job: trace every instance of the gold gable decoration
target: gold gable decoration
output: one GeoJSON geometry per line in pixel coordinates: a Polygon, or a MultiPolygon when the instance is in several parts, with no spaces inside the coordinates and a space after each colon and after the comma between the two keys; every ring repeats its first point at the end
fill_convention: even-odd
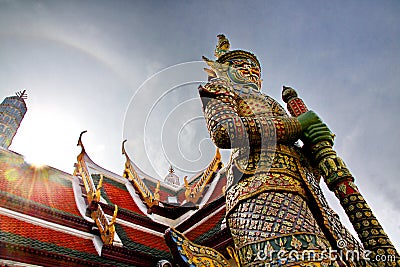
{"type": "Polygon", "coordinates": [[[204,190],[206,186],[217,172],[220,167],[224,165],[221,161],[221,155],[218,147],[215,154],[215,155],[213,159],[206,170],[203,173],[201,178],[191,187],[190,186],[187,180],[187,177],[184,177],[184,181],[186,189],[185,194],[185,195],[187,202],[197,203],[197,202],[203,194],[204,190]]]}
{"type": "Polygon", "coordinates": [[[137,173],[134,169],[131,163],[131,161],[125,149],[124,145],[127,140],[124,140],[122,144],[122,154],[126,156],[125,168],[123,176],[125,178],[132,182],[135,188],[146,205],[149,209],[154,206],[158,206],[160,198],[159,194],[160,188],[160,184],[158,183],[154,193],[154,196],[153,194],[140,178],[137,173]]]}
{"type": "Polygon", "coordinates": [[[93,220],[94,220],[100,232],[103,243],[106,244],[112,245],[114,240],[115,232],[115,227],[114,225],[116,221],[118,211],[118,207],[116,204],[114,207],[114,212],[111,221],[107,218],[105,214],[100,205],[98,205],[97,210],[93,211],[91,215],[93,220]]]}
{"type": "Polygon", "coordinates": [[[95,222],[100,232],[101,238],[104,244],[112,245],[114,240],[115,232],[115,223],[118,211],[117,205],[115,205],[114,212],[113,216],[110,222],[99,204],[100,200],[102,184],[103,184],[103,176],[101,173],[99,182],[96,188],[92,178],[89,172],[84,159],[85,153],[86,153],[81,139],[83,134],[88,131],[84,131],[80,134],[77,146],[81,146],[82,150],[77,159],[77,163],[74,172],[74,176],[80,176],[84,184],[87,199],[91,217],[95,222]]]}

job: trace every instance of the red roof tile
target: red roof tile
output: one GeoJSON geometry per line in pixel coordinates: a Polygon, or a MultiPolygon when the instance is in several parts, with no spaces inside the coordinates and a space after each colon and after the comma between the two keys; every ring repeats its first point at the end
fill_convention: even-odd
{"type": "Polygon", "coordinates": [[[129,238],[133,241],[142,245],[160,250],[164,251],[169,252],[169,249],[163,237],[158,236],[135,229],[125,226],[121,225],[121,226],[124,230],[129,238]]]}
{"type": "Polygon", "coordinates": [[[0,229],[1,231],[10,233],[42,242],[53,244],[58,246],[75,250],[89,253],[97,255],[97,253],[91,240],[82,238],[43,227],[36,225],[23,221],[6,216],[0,214],[0,229]]]}
{"type": "Polygon", "coordinates": [[[138,207],[129,192],[127,191],[110,184],[111,183],[103,182],[103,187],[107,194],[107,196],[110,200],[113,203],[117,205],[122,208],[124,208],[133,212],[141,214],[144,214],[138,207]]]}
{"type": "Polygon", "coordinates": [[[64,211],[73,214],[80,216],[80,214],[76,206],[72,185],[71,181],[58,177],[53,174],[49,174],[48,168],[35,168],[27,165],[11,166],[3,162],[0,162],[0,190],[43,204],[49,207],[64,211]]]}
{"type": "Polygon", "coordinates": [[[216,185],[213,192],[208,201],[208,202],[212,202],[213,201],[219,197],[223,194],[222,190],[223,188],[226,184],[227,178],[226,180],[226,175],[222,175],[216,185]]]}
{"type": "Polygon", "coordinates": [[[187,238],[191,240],[195,240],[197,238],[201,235],[209,231],[213,228],[222,220],[225,215],[225,208],[224,208],[209,218],[207,219],[208,220],[197,226],[189,232],[185,234],[187,238]]]}

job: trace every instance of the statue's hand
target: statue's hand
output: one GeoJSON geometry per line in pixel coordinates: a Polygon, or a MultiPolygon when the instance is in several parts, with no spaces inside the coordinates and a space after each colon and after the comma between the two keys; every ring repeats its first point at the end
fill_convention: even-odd
{"type": "Polygon", "coordinates": [[[305,130],[312,125],[320,123],[322,123],[322,121],[317,114],[313,111],[308,111],[298,116],[297,118],[299,121],[302,127],[303,132],[305,130]]]}
{"type": "Polygon", "coordinates": [[[302,114],[297,117],[302,127],[304,140],[306,142],[314,145],[322,141],[327,141],[333,144],[333,135],[327,125],[323,123],[319,116],[313,111],[309,111],[302,114]]]}

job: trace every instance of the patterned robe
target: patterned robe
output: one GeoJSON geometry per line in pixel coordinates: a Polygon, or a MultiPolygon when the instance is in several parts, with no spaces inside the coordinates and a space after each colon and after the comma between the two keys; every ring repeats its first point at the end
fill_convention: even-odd
{"type": "Polygon", "coordinates": [[[362,248],[354,238],[342,225],[336,214],[329,208],[318,184],[319,182],[296,141],[301,137],[301,126],[296,118],[290,118],[280,104],[270,97],[262,93],[252,84],[244,84],[232,83],[222,78],[215,78],[199,88],[202,99],[205,117],[212,140],[220,148],[233,148],[230,161],[226,189],[226,217],[242,267],[255,266],[364,266],[366,262],[338,257],[349,251],[359,253],[362,259],[362,248]],[[336,243],[339,241],[345,242],[345,246],[336,243]]]}

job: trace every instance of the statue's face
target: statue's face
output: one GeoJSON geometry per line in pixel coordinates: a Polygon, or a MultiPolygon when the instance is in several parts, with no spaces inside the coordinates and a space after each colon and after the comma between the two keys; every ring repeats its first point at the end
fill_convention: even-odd
{"type": "Polygon", "coordinates": [[[261,88],[261,78],[260,80],[261,73],[260,69],[257,64],[249,60],[245,59],[241,59],[237,60],[233,60],[230,62],[229,75],[232,80],[237,83],[245,84],[252,83],[256,84],[259,89],[261,88]]]}

